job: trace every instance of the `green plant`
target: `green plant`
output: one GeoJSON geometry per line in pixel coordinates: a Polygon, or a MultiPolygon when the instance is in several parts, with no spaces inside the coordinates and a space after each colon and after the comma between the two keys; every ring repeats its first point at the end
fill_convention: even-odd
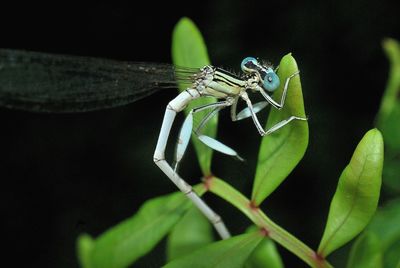
{"type": "MultiPolygon", "coordinates": [[[[249,199],[229,184],[211,173],[211,163],[212,151],[200,143],[194,142],[200,166],[204,176],[203,182],[195,187],[196,192],[200,195],[210,192],[227,201],[248,217],[256,227],[249,228],[248,232],[220,241],[213,241],[210,224],[193,207],[180,192],[148,200],[135,215],[110,229],[95,239],[83,234],[78,240],[78,253],[81,265],[85,267],[125,267],[131,264],[154,248],[164,237],[168,236],[167,250],[168,260],[166,267],[267,267],[283,267],[282,262],[276,249],[276,242],[296,255],[311,267],[332,267],[325,258],[332,252],[348,242],[360,233],[369,222],[375,211],[379,197],[383,159],[383,139],[377,128],[368,131],[358,145],[349,163],[340,177],[337,189],[333,197],[324,233],[318,251],[313,250],[274,222],[261,210],[260,205],[282,182],[291,172],[302,158],[308,145],[308,126],[306,122],[293,122],[278,132],[262,138],[251,198],[249,199]]],[[[176,65],[191,67],[198,67],[210,63],[202,37],[192,22],[185,17],[176,26],[173,37],[173,58],[176,65]]],[[[271,110],[268,120],[267,127],[291,115],[305,116],[301,87],[300,76],[291,79],[285,107],[281,110],[271,110]]],[[[278,77],[287,77],[298,70],[297,63],[290,53],[281,59],[278,77]]],[[[208,135],[216,135],[217,118],[207,124],[208,135]]],[[[273,98],[278,99],[282,93],[282,85],[273,98]]]]}
{"type": "Polygon", "coordinates": [[[384,50],[390,62],[390,69],[388,82],[377,117],[376,125],[380,128],[385,139],[385,158],[383,172],[383,182],[385,186],[385,190],[392,195],[398,196],[387,202],[377,212],[371,222],[353,244],[347,266],[349,268],[365,267],[384,268],[400,267],[400,199],[398,195],[400,191],[400,144],[399,140],[400,134],[400,123],[399,125],[400,114],[400,44],[396,41],[392,39],[386,39],[383,43],[384,50]]]}
{"type": "Polygon", "coordinates": [[[385,160],[383,172],[383,181],[387,190],[396,194],[400,194],[400,181],[399,177],[400,167],[400,141],[399,137],[400,133],[400,126],[399,122],[400,114],[400,46],[398,42],[392,39],[385,39],[383,42],[383,48],[389,60],[390,64],[389,78],[387,84],[384,94],[382,98],[380,108],[377,115],[376,122],[377,127],[381,130],[385,139],[385,160]]]}

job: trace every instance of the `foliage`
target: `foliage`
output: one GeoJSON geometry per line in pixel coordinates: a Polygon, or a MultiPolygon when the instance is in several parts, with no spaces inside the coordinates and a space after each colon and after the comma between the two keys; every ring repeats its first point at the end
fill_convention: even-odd
{"type": "MultiPolygon", "coordinates": [[[[358,145],[348,165],[341,175],[337,189],[333,197],[324,233],[318,251],[312,249],[273,221],[258,207],[288,176],[302,158],[308,145],[308,124],[304,121],[291,123],[275,133],[262,138],[251,199],[246,197],[224,180],[211,174],[211,163],[212,151],[197,141],[194,142],[201,169],[206,179],[194,189],[200,196],[207,191],[218,196],[231,204],[246,216],[255,226],[246,233],[237,235],[225,240],[215,242],[211,233],[211,226],[197,210],[191,209],[191,204],[181,192],[148,200],[135,215],[110,229],[95,239],[83,234],[78,240],[78,253],[82,267],[125,267],[132,264],[139,258],[152,250],[163,238],[167,237],[167,251],[168,259],[166,267],[267,267],[277,268],[284,267],[275,244],[280,245],[296,255],[311,267],[332,267],[325,258],[332,252],[359,234],[369,222],[375,211],[379,197],[383,159],[383,140],[379,130],[373,129],[367,132],[358,145]]],[[[209,63],[206,47],[199,31],[189,19],[184,18],[175,26],[172,49],[174,64],[187,67],[199,67],[209,63]]],[[[290,82],[284,110],[271,110],[266,128],[292,115],[305,117],[300,76],[295,76],[290,82]]],[[[358,267],[359,256],[372,255],[376,261],[380,261],[380,255],[368,254],[378,246],[368,247],[377,240],[375,235],[365,235],[358,244],[360,249],[353,253],[350,267],[358,267]]],[[[297,64],[292,54],[288,54],[280,61],[278,75],[282,81],[299,70],[297,64]]],[[[217,119],[208,123],[207,135],[216,136],[217,119]]],[[[278,99],[282,95],[283,83],[273,98],[278,99]]]]}
{"type": "Polygon", "coordinates": [[[400,126],[399,122],[400,114],[400,44],[396,41],[392,39],[385,39],[383,42],[383,48],[389,60],[390,64],[389,78],[387,84],[385,92],[382,98],[380,108],[377,117],[376,125],[381,130],[385,140],[385,160],[383,172],[383,182],[387,189],[396,194],[400,194],[400,181],[399,177],[400,169],[400,126]]]}
{"type": "Polygon", "coordinates": [[[377,126],[382,130],[382,134],[385,140],[385,158],[383,170],[383,182],[385,186],[385,190],[391,195],[397,195],[397,197],[385,203],[377,212],[363,234],[359,236],[353,245],[351,251],[347,266],[348,268],[365,267],[383,267],[387,268],[400,267],[400,200],[398,195],[400,192],[400,181],[399,177],[400,171],[400,145],[399,141],[400,131],[400,123],[399,125],[400,111],[400,44],[396,41],[392,39],[385,39],[383,42],[383,48],[390,62],[390,66],[389,77],[377,117],[377,126]]]}

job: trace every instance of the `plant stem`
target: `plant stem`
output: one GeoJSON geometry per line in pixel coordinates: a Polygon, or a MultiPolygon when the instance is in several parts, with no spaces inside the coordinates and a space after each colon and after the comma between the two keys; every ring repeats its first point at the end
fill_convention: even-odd
{"type": "Polygon", "coordinates": [[[313,268],[327,268],[332,267],[323,257],[318,255],[316,252],[268,218],[261,209],[226,182],[214,176],[211,176],[206,178],[204,183],[206,188],[211,192],[222,198],[233,205],[241,211],[270,238],[274,240],[297,256],[313,268]]]}

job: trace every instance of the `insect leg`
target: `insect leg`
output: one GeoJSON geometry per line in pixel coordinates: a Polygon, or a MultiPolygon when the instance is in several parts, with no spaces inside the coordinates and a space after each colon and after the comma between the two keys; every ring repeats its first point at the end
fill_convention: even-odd
{"type": "Polygon", "coordinates": [[[290,116],[290,117],[281,121],[277,123],[273,126],[267,130],[266,130],[264,135],[268,135],[274,132],[283,127],[287,124],[294,120],[308,121],[307,120],[307,118],[305,118],[294,116],[290,116]]]}
{"type": "Polygon", "coordinates": [[[247,95],[248,94],[243,94],[242,97],[246,102],[248,106],[250,112],[254,123],[261,136],[269,135],[287,124],[292,121],[294,120],[298,120],[307,121],[307,118],[304,118],[296,116],[291,116],[287,119],[281,121],[276,124],[269,129],[265,131],[259,122],[259,121],[256,115],[251,102],[247,95]]]}
{"type": "Polygon", "coordinates": [[[279,103],[277,102],[270,96],[265,92],[265,90],[260,87],[258,87],[258,90],[267,101],[275,108],[279,110],[283,108],[285,102],[289,84],[290,80],[295,76],[299,74],[299,70],[288,77],[286,78],[283,91],[280,102],[279,103]]]}
{"type": "Polygon", "coordinates": [[[229,105],[229,101],[221,101],[209,104],[208,104],[192,109],[187,116],[183,124],[179,135],[178,142],[176,148],[175,161],[175,165],[174,170],[176,171],[179,163],[183,157],[190,139],[192,131],[193,125],[193,114],[208,109],[214,109],[204,117],[201,122],[199,126],[196,130],[195,135],[199,129],[203,127],[206,122],[217,112],[225,106],[229,105]]]}
{"type": "MultiPolygon", "coordinates": [[[[208,136],[202,134],[201,132],[207,122],[221,110],[226,107],[232,105],[235,101],[235,99],[230,98],[225,101],[222,101],[218,103],[214,103],[216,104],[213,108],[202,120],[199,125],[194,132],[194,133],[198,138],[199,140],[212,149],[228,155],[233,156],[242,161],[243,161],[243,158],[242,158],[238,155],[236,151],[215,139],[208,136]]],[[[197,108],[196,107],[193,111],[194,112],[198,112],[197,108]]]]}
{"type": "Polygon", "coordinates": [[[177,113],[183,110],[190,101],[201,96],[196,90],[190,89],[181,93],[173,100],[167,106],[163,121],[154,155],[153,159],[156,164],[169,178],[198,208],[210,221],[214,226],[221,238],[225,239],[230,237],[229,231],[227,229],[220,216],[213,211],[193,190],[191,186],[182,179],[172,168],[165,159],[165,150],[168,139],[173,122],[177,113]]]}

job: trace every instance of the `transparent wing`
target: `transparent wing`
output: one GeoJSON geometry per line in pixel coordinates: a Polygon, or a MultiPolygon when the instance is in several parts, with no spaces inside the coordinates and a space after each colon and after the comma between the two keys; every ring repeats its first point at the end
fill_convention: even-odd
{"type": "MultiPolygon", "coordinates": [[[[125,105],[152,94],[162,88],[171,87],[176,87],[176,67],[168,64],[128,62],[122,62],[103,59],[60,55],[4,49],[0,49],[0,107],[38,112],[51,112],[59,113],[82,112],[97,110],[125,105]]],[[[195,70],[183,69],[186,76],[181,79],[184,81],[189,81],[195,70]]]]}

